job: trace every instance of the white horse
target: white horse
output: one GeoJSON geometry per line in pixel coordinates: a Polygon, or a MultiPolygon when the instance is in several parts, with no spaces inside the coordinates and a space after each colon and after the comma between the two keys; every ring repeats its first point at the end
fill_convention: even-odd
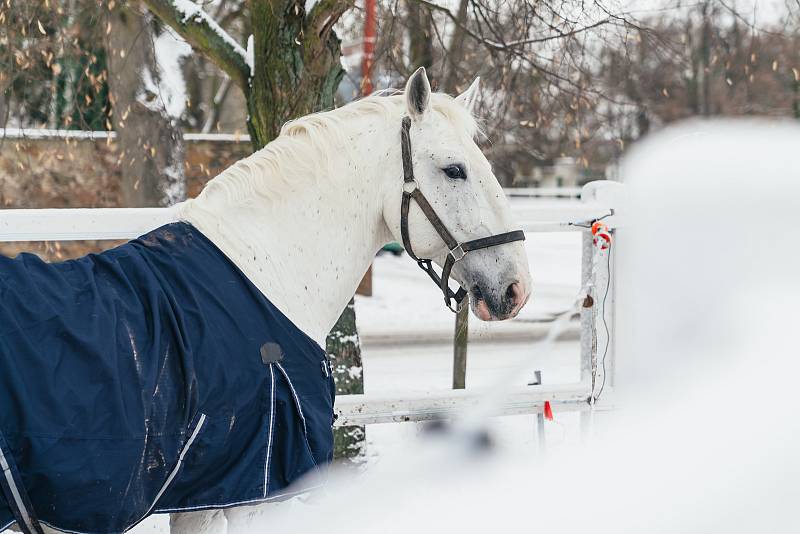
{"type": "MultiPolygon", "coordinates": [[[[282,312],[313,339],[323,343],[377,252],[387,242],[400,241],[400,205],[403,188],[400,134],[401,117],[412,116],[411,143],[417,183],[458,241],[513,230],[509,204],[487,161],[474,141],[479,131],[471,112],[477,93],[477,81],[458,98],[432,93],[423,68],[409,79],[405,96],[369,97],[332,111],[311,115],[285,124],[280,136],[260,151],[240,161],[209,182],[198,197],[180,206],[181,218],[193,224],[212,240],[282,312]],[[423,90],[412,103],[409,88],[419,82],[423,90]],[[451,167],[464,170],[464,177],[448,178],[451,167]]],[[[473,312],[483,320],[503,320],[515,315],[530,293],[530,273],[522,244],[511,244],[470,253],[452,269],[455,280],[474,293],[470,300],[473,312]],[[518,283],[511,312],[501,313],[508,288],[518,283]]],[[[448,248],[419,209],[412,203],[409,231],[416,255],[443,263],[448,248]]]]}
{"type": "MultiPolygon", "coordinates": [[[[416,183],[454,239],[460,243],[513,230],[508,201],[475,140],[480,131],[471,112],[477,95],[477,80],[458,98],[432,93],[424,68],[410,77],[404,95],[368,97],[335,110],[311,115],[285,124],[280,136],[263,149],[238,162],[210,182],[198,197],[178,205],[180,217],[206,235],[294,324],[324,347],[325,338],[351,297],[378,250],[387,242],[401,240],[401,204],[404,188],[400,133],[403,116],[410,117],[411,156],[416,183]]],[[[483,320],[502,320],[515,316],[529,297],[531,284],[527,256],[520,242],[512,242],[471,251],[453,265],[452,278],[469,291],[472,312],[483,320]]],[[[245,517],[264,512],[265,505],[172,514],[171,531],[179,533],[233,532],[245,517]]],[[[450,249],[417,204],[412,203],[408,216],[408,233],[415,254],[443,265],[450,249]]]]}
{"type": "MultiPolygon", "coordinates": [[[[459,242],[514,230],[508,200],[475,140],[480,133],[472,112],[477,97],[478,80],[464,93],[456,98],[432,92],[424,69],[417,70],[408,81],[404,95],[368,97],[332,111],[312,115],[287,123],[276,140],[211,180],[198,197],[181,205],[181,217],[207,235],[281,311],[321,346],[378,251],[386,242],[401,241],[400,223],[403,173],[399,132],[403,115],[411,116],[411,147],[416,181],[446,226],[459,242]]],[[[471,252],[455,265],[452,272],[458,283],[469,290],[472,312],[483,320],[502,320],[515,316],[530,296],[531,280],[527,258],[521,242],[471,252]]],[[[233,531],[237,522],[259,510],[242,508],[219,511],[174,514],[170,520],[174,533],[225,532],[227,522],[233,531]]],[[[409,233],[416,255],[443,264],[449,249],[419,208],[412,204],[409,216],[409,233]]]]}

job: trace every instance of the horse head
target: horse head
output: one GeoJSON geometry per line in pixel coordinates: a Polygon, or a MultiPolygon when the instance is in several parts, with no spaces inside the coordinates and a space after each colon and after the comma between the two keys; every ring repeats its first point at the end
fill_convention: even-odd
{"type": "Polygon", "coordinates": [[[489,163],[476,142],[480,132],[473,114],[478,91],[478,79],[461,95],[453,99],[446,95],[433,93],[424,68],[420,68],[408,80],[405,92],[406,118],[403,125],[403,179],[393,180],[384,200],[384,218],[393,237],[404,244],[414,259],[429,259],[444,269],[443,279],[452,276],[469,293],[472,312],[483,321],[508,319],[515,316],[528,300],[531,289],[531,278],[521,232],[514,232],[509,203],[489,163]],[[408,207],[402,206],[404,196],[408,197],[408,207]]]}

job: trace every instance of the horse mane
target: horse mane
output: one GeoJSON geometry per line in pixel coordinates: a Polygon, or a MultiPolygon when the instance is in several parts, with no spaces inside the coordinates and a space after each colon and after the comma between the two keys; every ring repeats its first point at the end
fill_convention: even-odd
{"type": "MultiPolygon", "coordinates": [[[[304,182],[311,186],[322,177],[331,176],[332,156],[340,157],[343,150],[353,154],[356,148],[351,141],[353,119],[371,115],[383,117],[387,127],[394,126],[399,133],[401,119],[406,110],[405,99],[402,93],[383,91],[355,101],[336,109],[312,114],[285,123],[278,137],[261,149],[236,163],[208,182],[197,198],[217,204],[234,205],[244,203],[256,197],[268,199],[282,196],[294,185],[304,182]]],[[[477,121],[467,109],[448,95],[434,92],[431,96],[432,111],[439,114],[455,128],[471,139],[480,133],[477,121]]]]}

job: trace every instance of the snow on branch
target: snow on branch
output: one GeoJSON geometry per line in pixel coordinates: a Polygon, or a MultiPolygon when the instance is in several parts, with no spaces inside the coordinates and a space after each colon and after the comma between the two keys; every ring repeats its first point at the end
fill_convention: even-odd
{"type": "Polygon", "coordinates": [[[187,41],[194,49],[207,57],[226,73],[243,88],[247,87],[251,71],[247,61],[247,53],[214,19],[192,0],[143,0],[149,9],[162,21],[171,27],[187,41]]]}
{"type": "Polygon", "coordinates": [[[193,0],[171,0],[176,9],[183,14],[183,24],[192,19],[199,23],[208,25],[209,28],[218,35],[236,51],[240,55],[245,58],[245,50],[198,5],[193,0]]]}

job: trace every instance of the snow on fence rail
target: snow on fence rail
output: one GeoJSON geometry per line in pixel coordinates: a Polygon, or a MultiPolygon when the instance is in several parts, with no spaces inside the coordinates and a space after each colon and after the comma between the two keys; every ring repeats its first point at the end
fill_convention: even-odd
{"type": "MultiPolygon", "coordinates": [[[[588,183],[582,190],[580,202],[567,202],[544,206],[531,202],[511,203],[515,218],[525,232],[583,231],[582,258],[582,283],[584,287],[596,285],[608,290],[609,300],[595,299],[595,306],[581,311],[581,381],[573,384],[528,386],[508,393],[497,415],[509,415],[541,413],[545,402],[549,401],[554,409],[560,411],[585,411],[599,407],[588,402],[592,395],[592,383],[604,383],[603,407],[609,408],[613,385],[613,351],[614,305],[613,274],[605,269],[606,263],[593,261],[595,250],[590,232],[586,230],[587,223],[602,218],[611,229],[621,226],[621,220],[616,211],[623,200],[623,186],[619,183],[601,181],[588,183]],[[598,347],[604,347],[608,343],[605,366],[598,365],[598,347]],[[603,316],[611,336],[605,339],[605,328],[597,328],[603,316]]],[[[113,208],[79,209],[0,209],[0,242],[31,241],[131,239],[177,219],[177,210],[170,208],[113,208]]],[[[339,396],[336,401],[337,425],[419,421],[451,416],[479,403],[482,392],[474,390],[445,390],[438,392],[387,396],[374,394],[339,396]]]]}

